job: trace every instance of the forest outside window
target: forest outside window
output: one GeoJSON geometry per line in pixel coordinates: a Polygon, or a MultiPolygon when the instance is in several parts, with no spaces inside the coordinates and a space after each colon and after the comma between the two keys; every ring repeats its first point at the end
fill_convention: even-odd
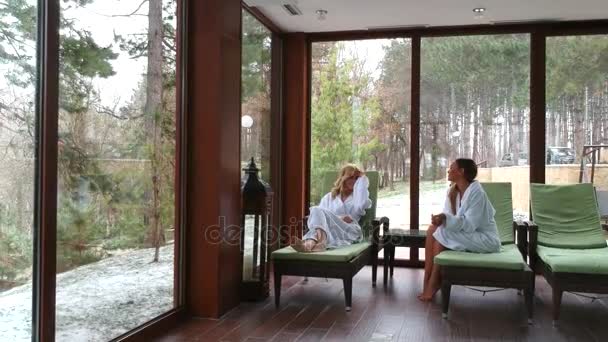
{"type": "Polygon", "coordinates": [[[430,225],[431,214],[442,212],[448,185],[446,173],[450,163],[459,157],[472,158],[479,164],[478,180],[484,182],[512,182],[514,218],[528,219],[529,184],[530,164],[528,158],[530,135],[529,81],[530,77],[530,38],[528,34],[423,38],[421,48],[420,171],[420,226],[430,225]]]}
{"type": "Polygon", "coordinates": [[[0,1],[0,339],[11,341],[30,341],[32,334],[32,302],[33,288],[32,284],[34,256],[33,252],[35,231],[38,227],[34,226],[36,149],[36,125],[38,118],[36,114],[36,88],[38,84],[36,50],[38,25],[37,20],[38,8],[35,1],[0,1]]]}
{"type": "MultiPolygon", "coordinates": [[[[593,166],[592,154],[583,154],[591,150],[584,146],[597,145],[608,145],[608,35],[546,37],[546,149],[545,164],[546,184],[566,184],[582,182],[591,182],[593,172],[593,182],[603,200],[608,193],[608,147],[598,148],[593,166]]],[[[603,204],[608,208],[608,203],[603,204]]]]}
{"type": "Polygon", "coordinates": [[[175,195],[176,69],[176,0],[106,0],[76,1],[61,1],[60,33],[57,234],[56,341],[103,341],[120,335],[174,308],[175,246],[175,195]]]}

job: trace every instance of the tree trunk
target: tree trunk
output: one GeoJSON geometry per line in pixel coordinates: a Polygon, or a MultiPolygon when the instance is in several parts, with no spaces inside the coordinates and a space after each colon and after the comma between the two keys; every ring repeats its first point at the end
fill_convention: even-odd
{"type": "Polygon", "coordinates": [[[151,133],[149,136],[149,143],[151,154],[151,165],[152,199],[150,205],[150,230],[153,246],[155,247],[154,262],[159,261],[159,249],[163,239],[162,221],[160,223],[160,191],[162,184],[160,174],[160,164],[162,156],[161,122],[162,120],[162,101],[163,83],[162,74],[163,52],[163,32],[162,9],[162,0],[149,0],[148,27],[148,49],[147,54],[148,60],[146,80],[146,101],[144,109],[146,131],[151,133]]]}

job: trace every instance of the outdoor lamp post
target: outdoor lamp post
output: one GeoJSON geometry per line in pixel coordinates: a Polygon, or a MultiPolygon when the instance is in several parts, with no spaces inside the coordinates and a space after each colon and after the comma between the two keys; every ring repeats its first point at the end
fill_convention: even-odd
{"type": "Polygon", "coordinates": [[[242,212],[240,248],[242,264],[241,300],[261,300],[269,297],[269,274],[267,263],[269,259],[272,234],[270,227],[270,220],[272,213],[272,202],[273,192],[269,185],[258,178],[258,169],[252,157],[245,170],[245,176],[241,184],[242,196],[242,212]]]}

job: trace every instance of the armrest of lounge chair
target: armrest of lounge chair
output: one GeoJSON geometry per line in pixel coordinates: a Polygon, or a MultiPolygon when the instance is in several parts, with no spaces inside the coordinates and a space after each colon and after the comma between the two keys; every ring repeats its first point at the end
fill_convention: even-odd
{"type": "Polygon", "coordinates": [[[513,220],[513,236],[516,237],[515,242],[524,260],[527,260],[528,252],[527,247],[528,249],[527,236],[527,226],[524,221],[518,220],[513,220]]]}
{"type": "Polygon", "coordinates": [[[528,233],[528,249],[527,247],[529,258],[529,264],[533,271],[537,271],[536,267],[538,258],[537,252],[538,238],[538,228],[537,224],[532,221],[525,221],[528,233]]]}
{"type": "Polygon", "coordinates": [[[388,217],[379,217],[381,218],[377,218],[372,221],[373,226],[372,235],[372,240],[371,238],[372,244],[379,246],[383,246],[383,239],[380,238],[380,229],[382,229],[383,236],[388,233],[389,229],[389,223],[390,221],[388,217]]]}

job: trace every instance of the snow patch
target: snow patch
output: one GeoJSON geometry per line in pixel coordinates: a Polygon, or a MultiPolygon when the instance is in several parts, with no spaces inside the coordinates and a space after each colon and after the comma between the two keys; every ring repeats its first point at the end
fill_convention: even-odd
{"type": "MultiPolygon", "coordinates": [[[[154,248],[131,251],[65,272],[57,276],[56,310],[56,341],[107,341],[141,325],[173,308],[174,262],[174,245],[168,245],[160,248],[159,262],[153,264],[154,248]]],[[[0,293],[0,341],[31,341],[31,326],[32,288],[31,283],[0,293]]]]}

